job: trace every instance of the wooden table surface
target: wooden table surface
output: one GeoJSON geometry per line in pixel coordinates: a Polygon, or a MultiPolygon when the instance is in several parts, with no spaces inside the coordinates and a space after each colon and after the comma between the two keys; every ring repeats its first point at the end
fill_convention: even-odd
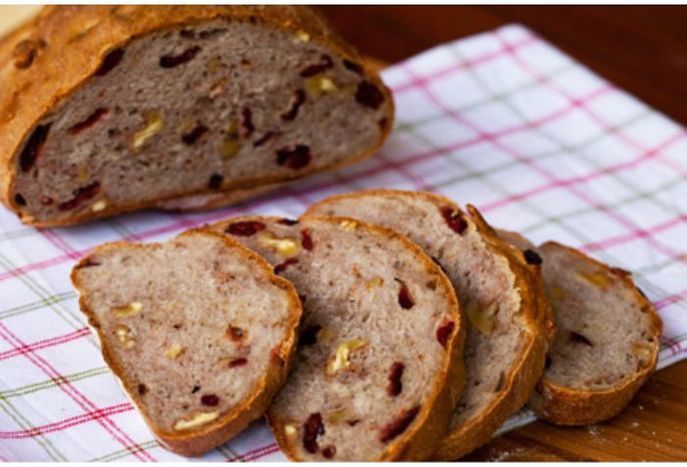
{"type": "MultiPolygon", "coordinates": [[[[683,124],[687,122],[687,7],[676,6],[664,7],[592,7],[441,6],[425,7],[405,6],[337,7],[319,7],[345,38],[354,43],[362,53],[390,63],[401,60],[434,45],[515,22],[524,24],[601,75],[683,124]]],[[[563,428],[541,422],[537,422],[499,437],[469,456],[469,460],[548,460],[651,461],[687,460],[687,360],[654,375],[624,412],[613,420],[589,427],[563,428]]]]}

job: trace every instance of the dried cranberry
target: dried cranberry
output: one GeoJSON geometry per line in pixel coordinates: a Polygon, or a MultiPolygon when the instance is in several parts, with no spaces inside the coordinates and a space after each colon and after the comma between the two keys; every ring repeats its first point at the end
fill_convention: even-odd
{"type": "Polygon", "coordinates": [[[206,126],[201,123],[197,123],[195,127],[189,132],[182,135],[181,140],[187,145],[192,145],[209,130],[206,126]]]}
{"type": "Polygon", "coordinates": [[[92,114],[82,121],[77,123],[70,128],[69,127],[68,133],[71,135],[75,135],[92,126],[100,120],[104,116],[110,111],[105,108],[97,108],[92,114]]]}
{"type": "Polygon", "coordinates": [[[541,265],[543,261],[540,255],[535,251],[531,249],[527,249],[523,251],[523,255],[527,263],[533,265],[541,265]]]}
{"type": "Polygon", "coordinates": [[[101,64],[99,68],[95,74],[98,76],[102,76],[106,75],[120,63],[124,55],[124,51],[122,48],[118,48],[111,51],[106,55],[101,64]]]}
{"type": "Polygon", "coordinates": [[[208,182],[208,187],[211,189],[219,189],[221,186],[224,179],[225,178],[221,175],[217,174],[212,174],[208,182]]]}
{"type": "Polygon", "coordinates": [[[225,232],[237,236],[251,236],[265,229],[265,225],[263,223],[256,221],[239,221],[231,224],[226,228],[225,232]]]}
{"type": "Polygon", "coordinates": [[[367,81],[361,81],[358,86],[355,96],[356,101],[363,105],[374,109],[378,109],[384,100],[384,94],[373,84],[367,81]]]}
{"type": "Polygon", "coordinates": [[[436,337],[439,343],[444,347],[446,347],[448,340],[452,333],[455,327],[455,322],[445,319],[438,328],[436,332],[436,337]]]}
{"type": "Polygon", "coordinates": [[[303,228],[300,232],[301,238],[301,243],[303,248],[308,251],[312,251],[314,247],[314,243],[309,231],[310,230],[304,229],[303,228]]]}
{"type": "Polygon", "coordinates": [[[40,154],[42,146],[44,145],[51,127],[51,123],[37,126],[29,138],[19,158],[21,170],[25,172],[29,171],[34,165],[40,154]]]}
{"type": "Polygon", "coordinates": [[[200,401],[202,405],[209,406],[216,406],[219,404],[220,400],[218,396],[214,394],[206,394],[202,396],[201,397],[200,401]]]}
{"type": "Polygon", "coordinates": [[[296,225],[300,222],[297,220],[296,220],[285,218],[283,218],[277,221],[278,223],[283,225],[290,226],[296,225]]]}
{"type": "Polygon", "coordinates": [[[316,75],[325,71],[333,67],[334,65],[331,57],[325,54],[321,54],[321,58],[319,63],[308,66],[300,72],[300,77],[310,77],[316,75]]]}
{"type": "Polygon", "coordinates": [[[333,445],[328,445],[322,449],[322,453],[323,457],[328,459],[332,459],[336,453],[336,447],[333,445]]]}
{"type": "Polygon", "coordinates": [[[395,279],[400,285],[398,297],[398,301],[400,306],[404,309],[409,309],[413,307],[415,303],[408,287],[406,283],[399,279],[395,279]]]}
{"type": "Polygon", "coordinates": [[[54,201],[52,197],[44,195],[42,197],[41,195],[40,203],[45,206],[51,205],[54,201]]]}
{"type": "Polygon", "coordinates": [[[303,435],[302,441],[306,450],[311,453],[316,453],[319,448],[317,440],[317,437],[324,434],[325,430],[321,415],[320,413],[313,413],[308,418],[304,424],[303,435]]]}
{"type": "Polygon", "coordinates": [[[146,385],[141,383],[142,384],[138,384],[137,389],[138,394],[140,395],[144,395],[147,393],[148,389],[146,385]]]}
{"type": "Polygon", "coordinates": [[[440,209],[441,213],[448,226],[454,231],[459,234],[461,234],[467,229],[468,225],[466,219],[462,216],[461,212],[450,207],[445,206],[440,209]]]}
{"type": "Polygon", "coordinates": [[[351,60],[344,59],[343,62],[344,67],[348,70],[358,74],[362,75],[364,70],[362,65],[358,63],[350,61],[351,60]]]}
{"type": "Polygon", "coordinates": [[[310,148],[306,145],[299,144],[294,147],[283,148],[276,151],[277,159],[277,164],[295,170],[301,169],[309,164],[311,160],[310,148]]]}
{"type": "Polygon", "coordinates": [[[253,147],[259,147],[263,145],[277,134],[277,132],[273,131],[267,131],[264,135],[253,143],[253,147]]]}
{"type": "Polygon", "coordinates": [[[275,274],[279,274],[286,270],[290,265],[293,265],[298,263],[299,262],[297,258],[290,258],[279,264],[274,267],[273,271],[275,274]]]}
{"type": "Polygon", "coordinates": [[[243,129],[243,136],[248,137],[253,133],[255,129],[254,125],[252,121],[252,111],[248,108],[244,108],[242,111],[242,116],[241,125],[243,129]]]}
{"type": "Polygon", "coordinates": [[[245,336],[245,332],[242,328],[230,325],[227,329],[225,333],[232,341],[237,342],[241,341],[245,336]]]}
{"type": "Polygon", "coordinates": [[[308,346],[317,344],[317,334],[322,328],[320,325],[316,324],[310,326],[303,331],[300,336],[299,341],[299,345],[304,346],[308,346]]]}
{"type": "Polygon", "coordinates": [[[306,93],[301,89],[299,89],[294,92],[294,96],[289,110],[281,114],[281,118],[286,121],[291,121],[295,119],[301,106],[306,100],[306,93]]]}
{"type": "Polygon", "coordinates": [[[394,362],[391,367],[391,369],[388,377],[389,381],[389,385],[387,387],[387,392],[390,396],[394,397],[400,395],[403,389],[402,378],[405,369],[405,365],[400,362],[394,362]]]}
{"type": "Polygon", "coordinates": [[[571,331],[570,334],[570,340],[573,342],[583,344],[591,347],[593,345],[591,341],[583,335],[573,331],[571,331]]]}
{"type": "Polygon", "coordinates": [[[99,192],[100,188],[100,183],[96,181],[88,185],[78,188],[73,191],[73,198],[58,205],[58,209],[63,211],[73,209],[79,206],[83,202],[92,198],[99,192]]]}
{"type": "Polygon", "coordinates": [[[14,198],[15,203],[20,206],[26,206],[26,201],[22,194],[17,193],[14,198]]]}
{"type": "Polygon", "coordinates": [[[391,441],[406,430],[416,417],[420,410],[420,406],[416,406],[401,413],[396,419],[385,426],[382,430],[380,436],[380,441],[384,443],[391,441]]]}
{"type": "Polygon", "coordinates": [[[233,368],[241,366],[246,365],[248,360],[244,357],[240,357],[230,361],[228,365],[229,368],[233,368]]]}
{"type": "Polygon", "coordinates": [[[194,46],[177,55],[165,55],[159,58],[159,66],[163,68],[173,68],[188,62],[194,58],[201,49],[199,46],[194,46]]]}

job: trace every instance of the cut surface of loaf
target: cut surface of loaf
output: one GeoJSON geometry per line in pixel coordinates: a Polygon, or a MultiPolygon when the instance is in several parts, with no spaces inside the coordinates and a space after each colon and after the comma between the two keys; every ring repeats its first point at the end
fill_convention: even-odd
{"type": "Polygon", "coordinates": [[[304,6],[219,6],[143,5],[107,6],[48,6],[39,16],[0,41],[0,107],[1,111],[0,172],[2,198],[26,223],[43,226],[71,224],[146,207],[189,196],[266,187],[362,159],[380,146],[393,124],[393,99],[375,72],[361,62],[359,55],[336,36],[318,14],[304,6]]]}
{"type": "Polygon", "coordinates": [[[515,255],[512,248],[500,241],[474,208],[469,207],[469,216],[449,199],[429,193],[389,190],[370,190],[330,197],[312,206],[307,213],[347,216],[372,222],[397,230],[417,243],[440,264],[453,283],[468,318],[468,334],[465,353],[467,380],[463,395],[452,417],[451,430],[441,443],[434,457],[443,460],[457,459],[470,452],[486,441],[505,419],[524,404],[541,373],[551,325],[547,313],[540,309],[537,291],[532,287],[527,266],[521,255],[515,255]]]}
{"type": "Polygon", "coordinates": [[[72,273],[72,280],[80,295],[80,305],[101,345],[104,357],[160,442],[171,450],[184,455],[199,455],[225,442],[263,414],[272,397],[286,378],[296,339],[301,307],[296,293],[291,284],[273,274],[270,266],[254,253],[226,237],[209,232],[191,231],[165,243],[144,245],[119,242],[100,246],[76,265],[72,273]]]}
{"type": "Polygon", "coordinates": [[[281,447],[290,458],[297,460],[420,460],[428,458],[448,425],[450,413],[462,387],[464,375],[461,358],[464,336],[457,299],[448,280],[439,267],[409,240],[393,232],[349,219],[325,217],[303,217],[298,221],[258,216],[231,219],[214,225],[213,229],[224,232],[264,256],[281,275],[294,283],[304,307],[299,347],[291,376],[268,410],[269,423],[281,447]]]}
{"type": "MultiPolygon", "coordinates": [[[[552,305],[558,332],[554,343],[547,356],[546,370],[529,403],[539,417],[558,424],[573,425],[596,423],[618,415],[655,368],[662,324],[652,305],[635,286],[629,272],[603,264],[574,249],[555,242],[547,242],[536,249],[543,260],[542,272],[546,293],[552,305]]],[[[531,247],[531,243],[516,234],[500,231],[503,238],[531,247]]]]}

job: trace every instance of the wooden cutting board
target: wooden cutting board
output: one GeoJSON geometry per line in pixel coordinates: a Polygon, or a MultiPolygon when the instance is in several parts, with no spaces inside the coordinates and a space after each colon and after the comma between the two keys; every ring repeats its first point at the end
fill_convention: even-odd
{"type": "MultiPolygon", "coordinates": [[[[557,427],[540,421],[498,437],[469,456],[468,460],[479,461],[487,460],[514,461],[564,461],[568,460],[603,461],[687,461],[687,360],[654,375],[621,415],[610,421],[589,427],[569,428],[557,427]]],[[[0,36],[37,11],[39,7],[26,5],[0,6],[0,36]]],[[[385,66],[383,62],[369,60],[381,69],[385,66]]]]}

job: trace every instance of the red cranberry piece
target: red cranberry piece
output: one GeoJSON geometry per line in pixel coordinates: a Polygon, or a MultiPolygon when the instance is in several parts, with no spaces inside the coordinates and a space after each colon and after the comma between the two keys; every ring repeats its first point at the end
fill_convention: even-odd
{"type": "Polygon", "coordinates": [[[200,400],[201,404],[207,406],[211,406],[213,407],[218,405],[220,401],[219,397],[217,395],[213,394],[204,394],[201,398],[200,400]]]}
{"type": "Polygon", "coordinates": [[[306,450],[311,453],[316,453],[319,448],[317,440],[317,437],[324,434],[325,430],[321,415],[320,413],[312,413],[308,418],[304,424],[303,435],[302,441],[306,450]]]}
{"type": "Polygon", "coordinates": [[[283,218],[278,221],[277,222],[282,225],[290,226],[297,225],[299,222],[300,221],[286,218],[283,218]]]}
{"type": "Polygon", "coordinates": [[[420,410],[420,406],[416,406],[401,413],[398,417],[383,428],[380,434],[380,441],[384,443],[391,441],[406,430],[416,417],[420,410]]]}
{"type": "Polygon", "coordinates": [[[591,341],[588,338],[581,334],[573,331],[571,331],[570,334],[570,340],[573,342],[583,344],[592,347],[593,345],[591,341]]]}
{"type": "Polygon", "coordinates": [[[140,384],[138,384],[137,389],[138,394],[140,395],[144,395],[147,393],[148,389],[146,385],[142,383],[140,384]]]}
{"type": "Polygon", "coordinates": [[[17,204],[19,206],[26,206],[26,201],[22,194],[17,193],[14,198],[15,204],[17,204]]]}
{"type": "Polygon", "coordinates": [[[294,147],[283,148],[276,151],[277,159],[277,164],[294,170],[298,170],[308,165],[311,160],[310,148],[306,145],[299,144],[294,147]]]}
{"type": "Polygon", "coordinates": [[[321,58],[319,63],[308,66],[300,72],[300,77],[310,77],[316,75],[325,71],[333,67],[334,65],[331,57],[325,54],[321,54],[321,58]]]}
{"type": "Polygon", "coordinates": [[[228,368],[233,368],[246,365],[248,360],[244,357],[239,358],[234,359],[228,363],[228,368]]]}
{"type": "Polygon", "coordinates": [[[336,452],[336,447],[333,445],[328,445],[322,449],[322,453],[323,457],[327,459],[331,459],[335,456],[336,452]]]}
{"type": "Polygon", "coordinates": [[[387,388],[387,392],[390,396],[394,397],[400,395],[403,389],[402,378],[405,369],[405,365],[400,362],[394,362],[391,367],[391,369],[388,377],[389,381],[389,384],[387,388]]]}
{"type": "Polygon", "coordinates": [[[183,134],[181,138],[183,142],[187,145],[191,145],[195,143],[199,139],[209,130],[206,126],[199,122],[190,132],[183,134]]]}
{"type": "Polygon", "coordinates": [[[253,143],[253,147],[259,147],[263,145],[272,138],[277,135],[277,132],[271,130],[267,132],[260,138],[253,143]]]}
{"type": "Polygon", "coordinates": [[[291,265],[297,264],[299,262],[297,258],[290,258],[279,264],[274,267],[273,271],[275,274],[279,274],[283,272],[291,265]]]}
{"type": "Polygon", "coordinates": [[[299,89],[294,92],[294,96],[290,107],[288,111],[284,112],[281,116],[282,119],[286,121],[291,121],[295,119],[301,106],[306,100],[306,93],[301,89],[299,89]]]}
{"type": "Polygon", "coordinates": [[[243,129],[243,133],[245,137],[249,137],[253,133],[255,129],[254,125],[252,121],[252,111],[248,108],[244,108],[242,111],[242,118],[241,125],[243,129]]]}
{"type": "Polygon", "coordinates": [[[71,135],[75,135],[92,126],[100,120],[104,116],[110,111],[105,108],[97,108],[92,114],[82,121],[77,123],[70,128],[69,127],[68,133],[71,135]]]}
{"type": "Polygon", "coordinates": [[[314,243],[309,231],[310,230],[304,229],[302,229],[300,233],[301,237],[301,243],[303,248],[308,251],[312,251],[314,247],[314,243]]]}
{"type": "Polygon", "coordinates": [[[344,67],[348,70],[360,75],[362,75],[364,70],[362,65],[358,63],[350,61],[351,60],[344,59],[343,62],[344,67]]]}
{"type": "Polygon", "coordinates": [[[263,223],[256,221],[239,221],[231,224],[226,228],[225,232],[237,236],[251,236],[265,229],[265,225],[263,223]]]}
{"type": "Polygon", "coordinates": [[[541,265],[543,261],[541,257],[536,251],[529,249],[525,250],[524,249],[523,255],[527,263],[533,265],[541,265]]]}
{"type": "Polygon", "coordinates": [[[50,205],[54,202],[53,198],[49,196],[43,195],[40,200],[41,205],[46,206],[50,205]]]}
{"type": "Polygon", "coordinates": [[[409,309],[413,307],[415,303],[408,287],[406,283],[399,279],[395,279],[400,285],[398,297],[398,301],[400,306],[404,309],[409,309]]]}
{"type": "Polygon", "coordinates": [[[356,101],[362,105],[377,110],[384,100],[384,94],[373,84],[366,80],[359,83],[355,96],[356,101]]]}
{"type": "Polygon", "coordinates": [[[51,122],[43,125],[38,125],[30,136],[19,157],[21,170],[25,172],[29,171],[34,165],[40,154],[42,146],[44,145],[51,127],[51,122]]]}
{"type": "Polygon", "coordinates": [[[199,46],[194,46],[177,55],[165,55],[159,58],[159,66],[163,68],[173,68],[190,61],[194,58],[201,49],[199,46]]]}
{"type": "Polygon", "coordinates": [[[106,75],[120,63],[124,55],[124,51],[122,48],[118,48],[111,51],[106,55],[101,64],[99,68],[95,74],[98,76],[102,76],[106,75]]]}
{"type": "Polygon", "coordinates": [[[245,336],[245,332],[242,328],[230,325],[227,329],[225,333],[232,341],[237,342],[241,341],[245,336]]]}
{"type": "Polygon", "coordinates": [[[299,345],[304,346],[308,346],[317,344],[317,334],[322,328],[320,325],[316,324],[310,326],[303,331],[300,336],[299,341],[299,345]]]}
{"type": "Polygon", "coordinates": [[[73,198],[58,205],[58,209],[63,211],[73,209],[77,207],[82,203],[94,197],[99,192],[100,188],[100,183],[96,181],[88,185],[78,188],[73,191],[73,198]]]}
{"type": "Polygon", "coordinates": [[[444,347],[446,347],[449,339],[455,327],[455,323],[445,318],[441,325],[437,329],[436,333],[436,337],[439,343],[444,347]]]}
{"type": "Polygon", "coordinates": [[[459,211],[447,206],[442,207],[440,211],[444,219],[449,227],[458,234],[462,234],[467,228],[468,224],[466,220],[459,211]]]}
{"type": "Polygon", "coordinates": [[[217,174],[213,174],[209,179],[208,183],[208,187],[211,189],[219,189],[221,186],[224,179],[225,178],[221,175],[217,174]]]}

